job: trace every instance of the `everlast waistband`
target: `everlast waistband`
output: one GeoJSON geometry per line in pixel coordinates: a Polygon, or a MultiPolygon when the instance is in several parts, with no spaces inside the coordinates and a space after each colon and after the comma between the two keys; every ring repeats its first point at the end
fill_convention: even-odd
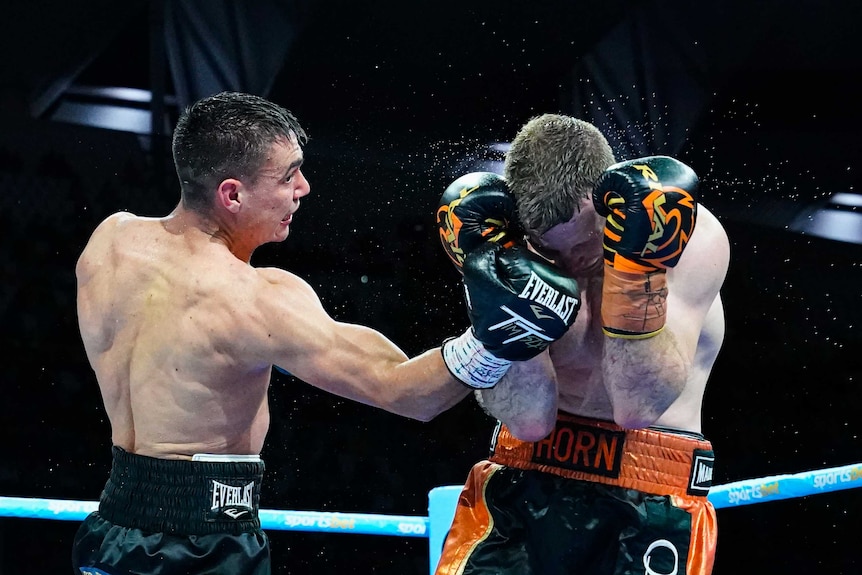
{"type": "Polygon", "coordinates": [[[186,460],[166,460],[133,454],[115,446],[112,450],[113,462],[110,476],[102,493],[98,513],[105,519],[117,525],[154,533],[158,532],[179,535],[199,535],[215,533],[237,534],[261,528],[258,514],[261,484],[264,470],[264,462],[198,462],[186,460]]]}
{"type": "Polygon", "coordinates": [[[570,478],[618,486],[653,494],[698,497],[706,497],[712,484],[714,458],[711,443],[698,436],[691,436],[656,428],[626,430],[612,423],[560,413],[554,430],[544,440],[533,442],[521,441],[512,436],[506,426],[498,423],[492,440],[490,461],[515,468],[537,470],[570,478]]]}

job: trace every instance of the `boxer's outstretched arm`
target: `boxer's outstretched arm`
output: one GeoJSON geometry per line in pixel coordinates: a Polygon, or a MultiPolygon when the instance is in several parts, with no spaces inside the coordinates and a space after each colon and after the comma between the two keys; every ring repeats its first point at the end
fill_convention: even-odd
{"type": "Polygon", "coordinates": [[[439,347],[411,359],[395,344],[379,332],[368,327],[336,321],[327,314],[312,288],[299,278],[282,270],[262,269],[260,273],[266,284],[259,294],[258,313],[253,329],[259,330],[255,338],[262,342],[261,358],[267,363],[277,365],[309,384],[334,394],[411,418],[427,421],[453,406],[469,394],[470,390],[452,377],[444,362],[439,347]]]}

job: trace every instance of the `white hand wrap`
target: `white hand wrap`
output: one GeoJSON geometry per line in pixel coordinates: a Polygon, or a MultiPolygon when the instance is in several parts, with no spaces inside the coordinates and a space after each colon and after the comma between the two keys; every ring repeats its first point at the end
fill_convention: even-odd
{"type": "Polygon", "coordinates": [[[511,365],[511,361],[498,358],[486,350],[482,343],[473,335],[472,328],[468,328],[461,336],[448,340],[443,344],[441,349],[445,364],[453,376],[469,387],[475,389],[487,389],[493,387],[505,374],[511,365]]]}

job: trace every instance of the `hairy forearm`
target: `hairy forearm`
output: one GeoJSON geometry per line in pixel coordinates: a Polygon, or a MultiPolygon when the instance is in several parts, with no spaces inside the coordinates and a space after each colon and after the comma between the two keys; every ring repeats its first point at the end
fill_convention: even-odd
{"type": "Polygon", "coordinates": [[[514,436],[524,441],[536,441],[546,437],[553,427],[556,417],[558,402],[557,382],[547,351],[530,360],[521,362],[514,362],[505,376],[492,388],[475,392],[476,399],[487,413],[505,423],[514,436]]]}
{"type": "Polygon", "coordinates": [[[607,337],[605,341],[603,364],[603,379],[613,406],[614,418],[619,425],[628,428],[646,427],[654,423],[680,395],[685,386],[690,366],[690,362],[683,353],[672,333],[667,329],[653,337],[639,340],[623,339],[607,337]]]}

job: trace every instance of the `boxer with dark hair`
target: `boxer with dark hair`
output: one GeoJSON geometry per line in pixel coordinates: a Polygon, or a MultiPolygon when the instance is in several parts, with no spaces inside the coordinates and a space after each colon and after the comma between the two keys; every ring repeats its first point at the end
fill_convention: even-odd
{"type": "MultiPolygon", "coordinates": [[[[495,386],[473,392],[485,410],[499,420],[491,442],[489,458],[474,465],[467,479],[436,571],[437,575],[528,575],[710,574],[716,545],[716,513],[707,499],[713,468],[712,446],[702,435],[701,410],[704,391],[724,337],[724,318],[720,292],[729,264],[729,240],[718,220],[697,201],[698,178],[691,168],[672,157],[654,156],[617,163],[606,139],[592,124],[568,116],[548,114],[531,119],[518,132],[505,159],[505,185],[515,207],[507,212],[488,201],[484,221],[511,221],[509,229],[522,227],[527,249],[542,256],[557,274],[576,281],[580,301],[574,324],[532,359],[512,364],[495,386]]],[[[485,226],[489,236],[504,237],[492,226],[485,226]]],[[[453,225],[440,225],[444,240],[453,225]]],[[[449,242],[443,242],[448,254],[454,251],[449,242]]]]}
{"type": "MultiPolygon", "coordinates": [[[[264,465],[259,457],[271,419],[267,396],[274,365],[321,390],[425,422],[456,403],[476,388],[493,386],[509,366],[508,360],[496,359],[496,368],[480,373],[476,370],[489,355],[482,342],[489,342],[499,357],[530,358],[542,349],[524,350],[520,341],[506,343],[489,335],[495,322],[474,311],[475,326],[441,346],[411,359],[383,335],[369,328],[335,321],[326,313],[312,287],[295,275],[281,269],[252,267],[251,257],[258,246],[287,239],[301,200],[311,192],[303,172],[305,132],[290,111],[255,95],[226,92],[197,101],[182,113],[173,135],[174,160],[182,194],[176,209],[162,218],[140,217],[122,211],[108,217],[95,230],[77,263],[77,307],[81,338],[97,380],[111,428],[113,465],[98,507],[80,526],[73,546],[73,565],[78,573],[132,574],[269,574],[271,569],[269,544],[258,517],[264,465]]],[[[561,335],[557,315],[545,313],[536,326],[549,321],[561,335]]],[[[524,306],[518,301],[508,302],[517,311],[524,306]]],[[[523,300],[541,310],[544,304],[523,300]]],[[[520,276],[529,271],[515,264],[520,276]]]]}

